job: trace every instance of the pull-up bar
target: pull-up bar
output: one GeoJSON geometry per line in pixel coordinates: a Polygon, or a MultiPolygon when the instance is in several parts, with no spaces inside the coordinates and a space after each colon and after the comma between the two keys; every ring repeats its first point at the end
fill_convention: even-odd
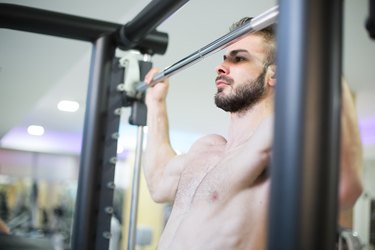
{"type": "MultiPolygon", "coordinates": [[[[275,23],[278,12],[278,6],[275,6],[270,9],[255,17],[251,21],[221,37],[186,57],[155,75],[151,82],[151,86],[155,85],[157,82],[167,78],[175,74],[208,56],[220,50],[244,36],[249,33],[258,31],[262,29],[275,23]]],[[[149,85],[143,82],[137,86],[137,91],[145,91],[149,85]]]]}

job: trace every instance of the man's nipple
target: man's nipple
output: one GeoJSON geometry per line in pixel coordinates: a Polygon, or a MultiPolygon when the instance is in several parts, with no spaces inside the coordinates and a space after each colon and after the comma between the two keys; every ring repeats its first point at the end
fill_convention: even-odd
{"type": "Polygon", "coordinates": [[[211,201],[217,201],[219,197],[219,195],[217,191],[213,191],[211,194],[211,195],[210,199],[211,197],[211,201]]]}

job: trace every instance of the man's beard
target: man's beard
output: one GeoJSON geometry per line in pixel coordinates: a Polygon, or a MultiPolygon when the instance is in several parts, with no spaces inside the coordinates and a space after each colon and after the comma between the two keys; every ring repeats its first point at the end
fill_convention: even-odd
{"type": "MultiPolygon", "coordinates": [[[[248,110],[262,98],[265,92],[264,79],[265,81],[266,70],[262,70],[264,71],[258,76],[258,78],[252,81],[247,81],[245,82],[235,89],[233,94],[226,96],[222,95],[220,90],[216,93],[215,98],[215,102],[216,106],[224,110],[225,111],[233,113],[238,112],[238,113],[243,112],[248,110]]],[[[233,85],[233,79],[224,76],[220,76],[217,78],[225,79],[229,85],[233,85]]]]}

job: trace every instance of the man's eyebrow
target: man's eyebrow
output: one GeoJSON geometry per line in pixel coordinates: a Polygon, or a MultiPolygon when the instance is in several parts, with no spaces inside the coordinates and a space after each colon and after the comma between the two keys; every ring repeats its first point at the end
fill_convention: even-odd
{"type": "Polygon", "coordinates": [[[234,56],[238,54],[238,53],[245,52],[249,54],[248,50],[244,49],[237,49],[239,50],[234,50],[230,51],[229,55],[232,56],[234,56]]]}
{"type": "Polygon", "coordinates": [[[247,56],[253,60],[256,60],[262,62],[264,64],[262,60],[252,53],[251,54],[248,50],[244,49],[235,49],[237,50],[233,50],[228,53],[228,55],[224,55],[223,58],[225,60],[229,57],[233,57],[237,56],[238,53],[243,53],[247,54],[247,56]]]}
{"type": "Polygon", "coordinates": [[[225,61],[228,56],[230,57],[233,57],[237,55],[239,53],[245,52],[246,53],[250,55],[249,51],[248,51],[244,49],[236,49],[238,50],[234,50],[230,51],[228,55],[224,54],[223,57],[223,58],[225,61]]]}

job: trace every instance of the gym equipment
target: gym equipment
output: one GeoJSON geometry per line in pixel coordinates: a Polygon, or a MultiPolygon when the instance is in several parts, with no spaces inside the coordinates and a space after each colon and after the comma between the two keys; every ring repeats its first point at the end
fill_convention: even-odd
{"type": "MultiPolygon", "coordinates": [[[[273,23],[278,12],[278,83],[279,89],[276,94],[276,106],[274,151],[271,167],[272,183],[269,226],[269,249],[334,249],[337,205],[338,160],[340,101],[342,30],[342,0],[294,0],[281,1],[279,7],[264,15],[266,21],[270,14],[270,23],[256,17],[245,30],[233,32],[210,44],[167,69],[157,77],[156,81],[173,74],[221,48],[246,32],[250,32],[273,23]]],[[[110,234],[110,219],[113,211],[112,202],[114,185],[113,181],[117,147],[119,115],[123,106],[131,106],[133,111],[130,120],[142,128],[143,106],[142,95],[131,98],[118,88],[124,78],[123,70],[115,53],[115,48],[134,49],[149,55],[165,53],[168,41],[168,35],[155,30],[158,25],[187,1],[167,0],[153,1],[132,21],[124,26],[113,23],[9,4],[0,4],[0,27],[92,42],[93,51],[86,107],[83,142],[72,247],[75,250],[99,250],[108,249],[110,234]]],[[[141,84],[138,88],[142,91],[146,87],[141,84]]]]}

